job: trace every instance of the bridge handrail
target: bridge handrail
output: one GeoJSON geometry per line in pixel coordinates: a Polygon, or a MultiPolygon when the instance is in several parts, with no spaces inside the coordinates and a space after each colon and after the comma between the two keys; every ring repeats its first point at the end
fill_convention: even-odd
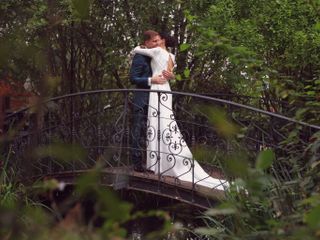
{"type": "MultiPolygon", "coordinates": [[[[271,112],[254,107],[235,102],[228,100],[212,97],[207,96],[199,94],[183,92],[173,91],[156,90],[146,89],[107,89],[103,90],[96,90],[81,92],[73,93],[55,97],[45,100],[41,103],[45,103],[71,97],[85,95],[89,95],[101,93],[119,92],[119,93],[123,92],[127,93],[134,92],[153,92],[169,94],[176,95],[194,97],[201,99],[225,104],[245,109],[280,119],[282,119],[294,123],[305,126],[315,129],[320,130],[320,126],[312,124],[306,123],[306,122],[287,117],[283,115],[271,112]]],[[[34,106],[30,106],[25,108],[24,108],[13,113],[6,115],[6,119],[11,117],[17,114],[26,111],[34,106]]]]}

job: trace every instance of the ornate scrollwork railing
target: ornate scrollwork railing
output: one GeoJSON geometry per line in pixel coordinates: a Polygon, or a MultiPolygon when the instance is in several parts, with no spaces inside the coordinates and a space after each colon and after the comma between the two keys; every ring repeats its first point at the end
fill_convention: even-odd
{"type": "MultiPolygon", "coordinates": [[[[158,91],[135,89],[115,89],[76,93],[50,99],[32,108],[27,108],[7,116],[5,120],[7,137],[5,144],[4,153],[10,155],[10,168],[12,173],[24,177],[51,174],[61,172],[90,169],[100,162],[107,168],[126,168],[130,170],[132,151],[132,126],[134,116],[132,94],[145,91],[158,93],[159,103],[168,108],[163,102],[167,101],[169,97],[173,97],[172,113],[167,120],[168,124],[161,133],[146,121],[140,152],[144,163],[148,157],[153,161],[146,168],[156,171],[145,173],[158,175],[160,181],[165,181],[166,177],[173,178],[176,185],[186,181],[185,175],[192,176],[190,183],[193,190],[212,177],[217,179],[230,179],[221,172],[224,156],[241,148],[246,150],[249,154],[256,153],[265,148],[272,148],[278,155],[285,154],[286,150],[281,144],[297,126],[301,148],[307,144],[311,135],[320,130],[319,126],[309,124],[277,114],[220,98],[188,93],[158,91]],[[229,128],[228,123],[220,120],[212,121],[212,118],[221,118],[221,110],[210,113],[204,111],[210,107],[217,107],[224,110],[229,121],[236,125],[240,134],[234,137],[230,138],[223,135],[220,128],[229,128]],[[169,153],[160,148],[148,150],[148,142],[156,140],[168,148],[169,153]],[[56,146],[72,147],[72,155],[65,154],[71,159],[61,159],[59,155],[62,148],[56,146]],[[195,168],[199,163],[208,175],[195,179],[195,168]],[[86,157],[77,156],[77,149],[72,146],[80,146],[86,150],[86,157]],[[185,146],[189,148],[193,155],[184,156],[180,153],[185,146]],[[179,171],[174,175],[171,170],[181,165],[185,167],[185,171],[179,171]],[[159,165],[163,160],[167,162],[169,167],[164,168],[159,165]],[[39,149],[46,149],[46,154],[39,154],[39,149]],[[202,149],[199,154],[198,148],[202,149]]],[[[159,124],[162,120],[160,109],[154,109],[153,117],[157,119],[159,124]]],[[[282,168],[283,162],[277,161],[276,167],[282,168]]],[[[220,184],[211,188],[218,188],[224,185],[222,180],[220,184]]],[[[283,178],[288,178],[290,174],[283,172],[283,178]]]]}

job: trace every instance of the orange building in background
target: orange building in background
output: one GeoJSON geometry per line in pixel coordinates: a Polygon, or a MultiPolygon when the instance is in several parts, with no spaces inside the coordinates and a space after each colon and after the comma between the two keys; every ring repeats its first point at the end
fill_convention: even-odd
{"type": "Polygon", "coordinates": [[[3,80],[0,80],[0,135],[3,130],[4,121],[6,114],[11,113],[18,110],[28,106],[30,104],[30,100],[35,96],[35,94],[31,92],[25,90],[23,84],[19,82],[7,79],[3,80]]]}
{"type": "Polygon", "coordinates": [[[0,80],[0,97],[3,101],[2,106],[7,113],[16,111],[24,107],[28,106],[29,102],[29,99],[35,95],[34,93],[26,91],[24,88],[22,83],[18,82],[14,82],[10,81],[0,80]]]}

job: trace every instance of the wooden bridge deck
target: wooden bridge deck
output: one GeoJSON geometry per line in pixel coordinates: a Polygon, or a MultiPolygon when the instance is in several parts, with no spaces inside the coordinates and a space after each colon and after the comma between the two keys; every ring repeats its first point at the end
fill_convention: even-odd
{"type": "MultiPolygon", "coordinates": [[[[183,202],[203,209],[207,209],[213,207],[225,198],[225,192],[221,190],[212,189],[202,186],[198,186],[193,187],[191,182],[181,181],[169,176],[162,176],[159,180],[159,176],[149,172],[142,173],[133,171],[133,170],[127,167],[118,167],[114,168],[106,168],[100,171],[99,172],[100,178],[99,183],[104,186],[111,187],[117,190],[125,188],[130,190],[146,192],[183,202]]],[[[78,170],[76,171],[72,171],[62,172],[46,175],[46,178],[54,178],[68,185],[75,185],[78,177],[89,172],[91,170],[78,170]]]]}

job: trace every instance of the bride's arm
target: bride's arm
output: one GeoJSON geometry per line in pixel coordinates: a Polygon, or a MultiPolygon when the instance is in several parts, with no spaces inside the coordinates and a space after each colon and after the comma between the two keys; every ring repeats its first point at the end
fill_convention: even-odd
{"type": "Polygon", "coordinates": [[[170,70],[166,69],[168,70],[163,70],[162,73],[163,77],[167,79],[168,80],[170,80],[175,79],[175,75],[173,71],[176,67],[175,55],[171,53],[170,52],[170,57],[172,61],[172,66],[171,66],[172,68],[170,70]]]}
{"type": "Polygon", "coordinates": [[[137,46],[133,51],[133,53],[136,53],[144,55],[152,58],[157,54],[159,53],[161,48],[160,47],[152,48],[142,48],[139,46],[137,46]]]}

